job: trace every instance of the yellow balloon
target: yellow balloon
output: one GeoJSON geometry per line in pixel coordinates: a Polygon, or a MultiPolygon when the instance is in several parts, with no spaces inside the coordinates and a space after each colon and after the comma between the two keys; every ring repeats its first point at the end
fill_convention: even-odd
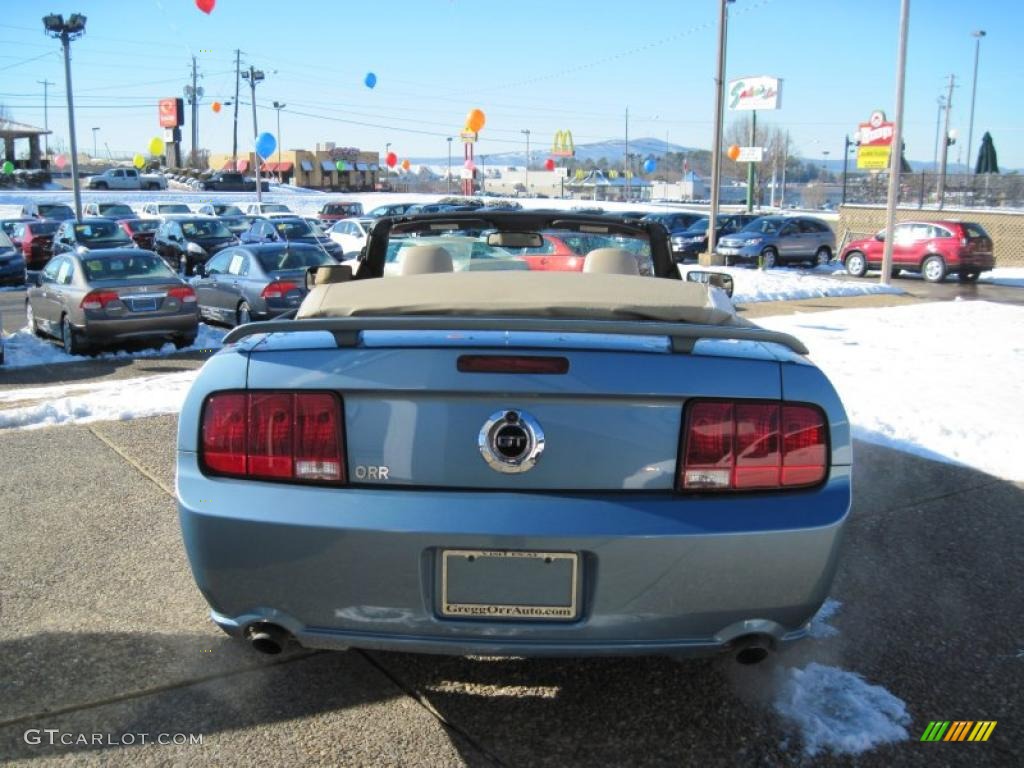
{"type": "Polygon", "coordinates": [[[163,154],[165,148],[163,140],[158,137],[153,137],[148,146],[150,154],[155,156],[163,154]]]}
{"type": "Polygon", "coordinates": [[[133,159],[133,165],[139,169],[143,168],[146,163],[144,156],[140,154],[136,154],[133,159]]]}

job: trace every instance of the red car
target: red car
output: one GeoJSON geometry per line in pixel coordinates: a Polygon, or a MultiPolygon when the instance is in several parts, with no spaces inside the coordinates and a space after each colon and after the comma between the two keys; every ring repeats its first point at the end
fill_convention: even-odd
{"type": "MultiPolygon", "coordinates": [[[[946,220],[936,221],[904,222],[895,226],[892,257],[893,276],[901,269],[919,271],[928,282],[941,282],[947,274],[956,273],[961,281],[975,281],[981,272],[994,268],[993,242],[984,229],[977,223],[946,220]]],[[[852,241],[844,248],[840,257],[850,275],[857,277],[864,276],[868,269],[879,269],[882,263],[884,246],[884,232],[880,232],[872,238],[852,241]]]]}
{"type": "Polygon", "coordinates": [[[324,204],[318,214],[318,218],[323,221],[333,222],[352,217],[359,217],[363,215],[363,207],[361,203],[357,202],[333,202],[324,204]]]}
{"type": "Polygon", "coordinates": [[[61,222],[49,220],[28,220],[15,224],[10,234],[11,242],[22,251],[25,261],[27,270],[33,271],[42,269],[50,259],[52,255],[53,237],[61,222]]]}
{"type": "Polygon", "coordinates": [[[118,224],[123,231],[130,236],[139,248],[153,251],[155,234],[161,223],[159,219],[144,219],[132,218],[118,220],[118,224]]]}
{"type": "Polygon", "coordinates": [[[585,257],[574,250],[563,240],[557,236],[543,235],[544,245],[539,247],[511,248],[509,250],[527,262],[530,270],[541,271],[582,271],[584,265],[585,257]]]}

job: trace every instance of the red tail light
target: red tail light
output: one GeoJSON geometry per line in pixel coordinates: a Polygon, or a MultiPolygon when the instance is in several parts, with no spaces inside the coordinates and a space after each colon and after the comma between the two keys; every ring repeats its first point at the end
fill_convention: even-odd
{"type": "Polygon", "coordinates": [[[170,289],[167,294],[168,297],[172,297],[178,300],[182,303],[195,303],[197,300],[195,292],[191,287],[185,286],[177,286],[170,289]]]}
{"type": "Polygon", "coordinates": [[[90,310],[105,309],[109,304],[120,301],[120,297],[116,291],[108,290],[96,290],[90,292],[83,297],[80,306],[83,309],[90,310]]]}
{"type": "Polygon", "coordinates": [[[331,393],[287,392],[230,392],[211,395],[204,406],[201,427],[201,463],[210,474],[261,479],[289,480],[340,485],[346,482],[341,400],[331,393]]]}
{"type": "Polygon", "coordinates": [[[756,402],[699,401],[689,405],[683,431],[678,485],[680,490],[699,490],[722,491],[804,487],[818,484],[825,478],[827,466],[825,415],[815,406],[756,402]]]}
{"type": "Polygon", "coordinates": [[[290,292],[298,289],[298,284],[289,281],[271,282],[262,290],[261,295],[264,299],[271,298],[282,298],[290,292]]]}
{"type": "Polygon", "coordinates": [[[477,373],[550,374],[566,374],[569,369],[569,360],[564,357],[530,356],[478,355],[461,355],[457,361],[457,368],[458,372],[477,373]]]}

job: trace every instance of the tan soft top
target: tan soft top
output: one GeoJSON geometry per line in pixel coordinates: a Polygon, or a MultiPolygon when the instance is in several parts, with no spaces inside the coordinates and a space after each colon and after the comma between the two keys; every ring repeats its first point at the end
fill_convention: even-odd
{"type": "Polygon", "coordinates": [[[359,280],[315,286],[298,311],[297,318],[424,315],[554,318],[604,320],[637,320],[718,325],[748,325],[736,317],[731,303],[722,291],[712,290],[701,284],[668,279],[597,273],[504,271],[492,272],[467,271],[359,280]]]}

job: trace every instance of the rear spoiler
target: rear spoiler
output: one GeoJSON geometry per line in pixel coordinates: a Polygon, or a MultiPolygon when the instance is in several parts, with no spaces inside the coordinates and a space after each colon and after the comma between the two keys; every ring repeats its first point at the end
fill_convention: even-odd
{"type": "Polygon", "coordinates": [[[607,334],[642,336],[668,336],[674,352],[687,353],[692,351],[697,341],[703,339],[727,339],[780,344],[801,355],[809,354],[803,342],[788,334],[750,326],[699,325],[661,322],[558,319],[511,317],[457,317],[426,315],[410,316],[363,316],[274,320],[250,323],[233,329],[224,337],[223,344],[232,344],[250,336],[263,334],[326,331],[332,333],[339,348],[357,346],[359,333],[363,331],[429,330],[434,331],[504,331],[607,334]]]}

